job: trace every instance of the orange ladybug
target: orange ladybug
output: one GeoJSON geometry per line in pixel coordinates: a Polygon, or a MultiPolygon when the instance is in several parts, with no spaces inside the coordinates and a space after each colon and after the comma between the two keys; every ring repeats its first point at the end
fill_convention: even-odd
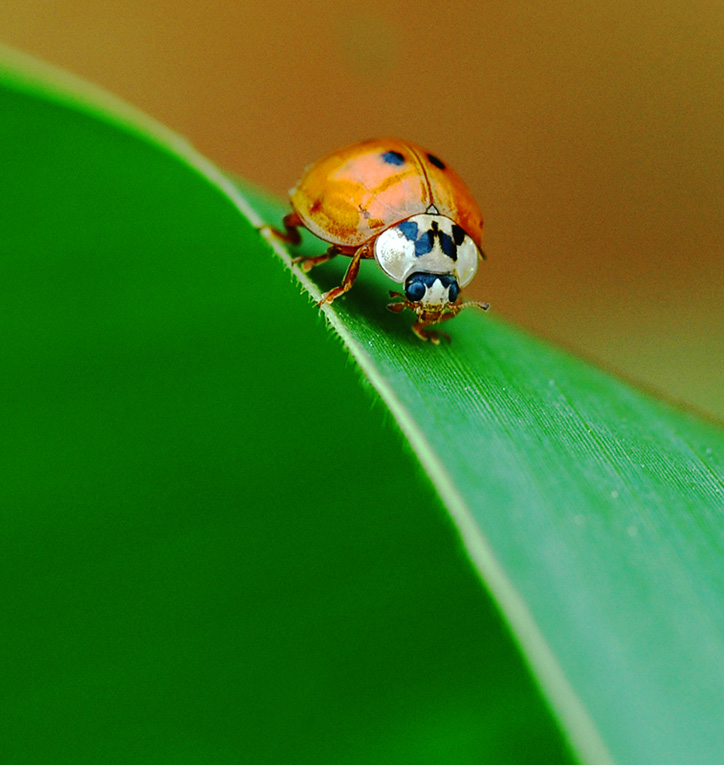
{"type": "Polygon", "coordinates": [[[457,174],[435,155],[415,144],[395,139],[375,139],[356,144],[332,153],[310,166],[290,194],[293,211],[283,218],[284,232],[272,229],[279,238],[292,244],[301,243],[299,228],[304,228],[331,245],[323,255],[293,259],[305,272],[341,253],[352,258],[341,285],[324,294],[319,304],[330,303],[351,288],[358,274],[361,260],[374,258],[386,275],[404,286],[404,294],[390,291],[390,296],[401,299],[387,306],[394,313],[408,308],[418,315],[412,329],[419,338],[439,343],[439,336],[425,328],[454,317],[462,308],[473,305],[487,311],[489,304],[477,302],[459,302],[460,288],[468,285],[476,273],[479,259],[484,257],[481,247],[483,223],[481,214],[470,192],[457,174]]]}

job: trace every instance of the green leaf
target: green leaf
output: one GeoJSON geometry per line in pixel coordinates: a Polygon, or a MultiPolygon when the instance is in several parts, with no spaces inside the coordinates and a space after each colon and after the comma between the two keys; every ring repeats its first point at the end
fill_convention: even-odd
{"type": "MultiPolygon", "coordinates": [[[[436,347],[417,342],[399,319],[384,312],[386,279],[371,268],[363,284],[335,303],[329,318],[398,421],[455,520],[470,557],[493,594],[579,756],[589,762],[719,762],[724,751],[724,501],[724,434],[721,429],[642,393],[623,382],[492,317],[468,310],[449,324],[453,344],[436,347]]],[[[341,279],[340,273],[314,275],[321,287],[299,276],[315,297],[341,279]]],[[[267,217],[281,212],[261,207],[267,217]]]]}
{"type": "MultiPolygon", "coordinates": [[[[4,441],[12,445],[1,487],[2,536],[4,693],[11,701],[3,749],[16,760],[176,759],[269,762],[562,762],[568,756],[472,573],[473,566],[486,582],[575,753],[587,762],[716,762],[724,748],[724,433],[492,317],[468,311],[450,323],[451,346],[420,344],[403,319],[385,312],[387,280],[368,262],[353,291],[323,312],[406,435],[423,472],[380,406],[372,407],[340,345],[281,265],[289,256],[273,241],[279,260],[246,219],[278,221],[284,207],[245,188],[246,202],[215,169],[177,138],[105,97],[18,65],[1,73],[0,150],[9,195],[0,213],[2,261],[4,441]],[[466,561],[431,483],[450,512],[472,566],[466,561]]],[[[297,279],[314,297],[339,281],[344,263],[331,263],[297,279]]],[[[320,244],[308,239],[303,252],[319,252],[320,244]]]]}
{"type": "Polygon", "coordinates": [[[3,762],[445,763],[566,761],[565,745],[505,629],[460,549],[459,540],[431,484],[391,420],[300,288],[240,210],[248,206],[224,177],[184,142],[116,100],[53,70],[8,53],[0,67],[0,163],[4,191],[0,214],[0,334],[3,456],[0,478],[0,634],[3,762]]]}

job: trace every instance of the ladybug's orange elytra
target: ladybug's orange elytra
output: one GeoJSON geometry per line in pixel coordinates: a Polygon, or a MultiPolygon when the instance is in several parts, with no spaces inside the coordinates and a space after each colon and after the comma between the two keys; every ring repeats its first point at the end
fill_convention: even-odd
{"type": "Polygon", "coordinates": [[[396,292],[389,294],[402,299],[387,306],[396,313],[406,308],[416,312],[418,318],[412,330],[422,339],[439,342],[439,337],[424,328],[454,317],[465,306],[474,305],[487,311],[488,303],[458,302],[460,289],[472,281],[482,254],[481,244],[483,228],[482,216],[472,195],[460,177],[434,154],[413,143],[389,138],[365,141],[334,152],[309,166],[290,194],[293,212],[284,217],[285,232],[275,231],[277,236],[294,244],[299,242],[298,228],[303,227],[331,246],[326,253],[317,257],[295,259],[305,271],[339,254],[351,256],[352,260],[342,284],[324,295],[319,304],[329,303],[350,289],[357,275],[361,259],[374,258],[389,277],[404,285],[404,294],[396,292]]]}

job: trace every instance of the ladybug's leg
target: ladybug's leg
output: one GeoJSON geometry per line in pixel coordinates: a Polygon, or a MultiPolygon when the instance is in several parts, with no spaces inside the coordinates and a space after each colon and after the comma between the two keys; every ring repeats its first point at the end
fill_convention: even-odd
{"type": "MultiPolygon", "coordinates": [[[[423,322],[419,319],[412,327],[412,331],[421,339],[425,341],[429,341],[436,345],[440,344],[441,338],[448,342],[452,341],[450,337],[447,333],[439,331],[430,331],[425,329],[425,327],[429,326],[431,322],[423,322]]],[[[452,315],[447,315],[442,320],[452,318],[452,315]]]]}
{"type": "MultiPolygon", "coordinates": [[[[474,306],[486,312],[491,306],[487,303],[475,301],[466,302],[448,305],[446,312],[433,321],[422,321],[420,318],[412,327],[412,331],[419,337],[424,340],[428,340],[438,345],[441,337],[450,342],[450,337],[447,333],[428,331],[426,327],[452,319],[462,310],[467,307],[474,306]]],[[[397,304],[393,304],[387,307],[393,310],[395,310],[392,306],[397,304]]]]}
{"type": "Polygon", "coordinates": [[[431,331],[426,329],[427,327],[447,321],[455,317],[466,304],[457,303],[447,306],[447,312],[439,316],[433,321],[424,321],[419,318],[417,322],[412,326],[412,330],[420,339],[431,342],[436,345],[443,339],[450,343],[451,339],[447,333],[440,331],[431,331]]]}
{"type": "Polygon", "coordinates": [[[341,285],[324,294],[318,304],[320,306],[326,303],[331,303],[337,298],[351,289],[356,279],[359,272],[360,262],[367,249],[365,244],[356,250],[352,256],[352,259],[343,279],[341,285]]]}
{"type": "Polygon", "coordinates": [[[284,216],[282,222],[285,230],[282,231],[270,225],[262,226],[261,230],[268,230],[277,238],[282,241],[293,245],[297,245],[301,243],[301,236],[298,229],[304,226],[297,213],[294,211],[284,216]]]}
{"type": "Polygon", "coordinates": [[[314,257],[310,257],[302,256],[292,259],[292,265],[300,264],[300,268],[307,274],[313,267],[328,261],[341,253],[335,245],[331,245],[324,254],[314,257]]]}

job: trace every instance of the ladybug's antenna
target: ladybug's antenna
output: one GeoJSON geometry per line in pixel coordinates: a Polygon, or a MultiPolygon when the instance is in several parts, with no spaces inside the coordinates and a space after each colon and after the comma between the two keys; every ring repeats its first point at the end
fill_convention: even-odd
{"type": "Polygon", "coordinates": [[[477,301],[468,301],[460,304],[460,309],[472,306],[477,307],[484,311],[488,311],[491,305],[488,303],[477,301]]]}

